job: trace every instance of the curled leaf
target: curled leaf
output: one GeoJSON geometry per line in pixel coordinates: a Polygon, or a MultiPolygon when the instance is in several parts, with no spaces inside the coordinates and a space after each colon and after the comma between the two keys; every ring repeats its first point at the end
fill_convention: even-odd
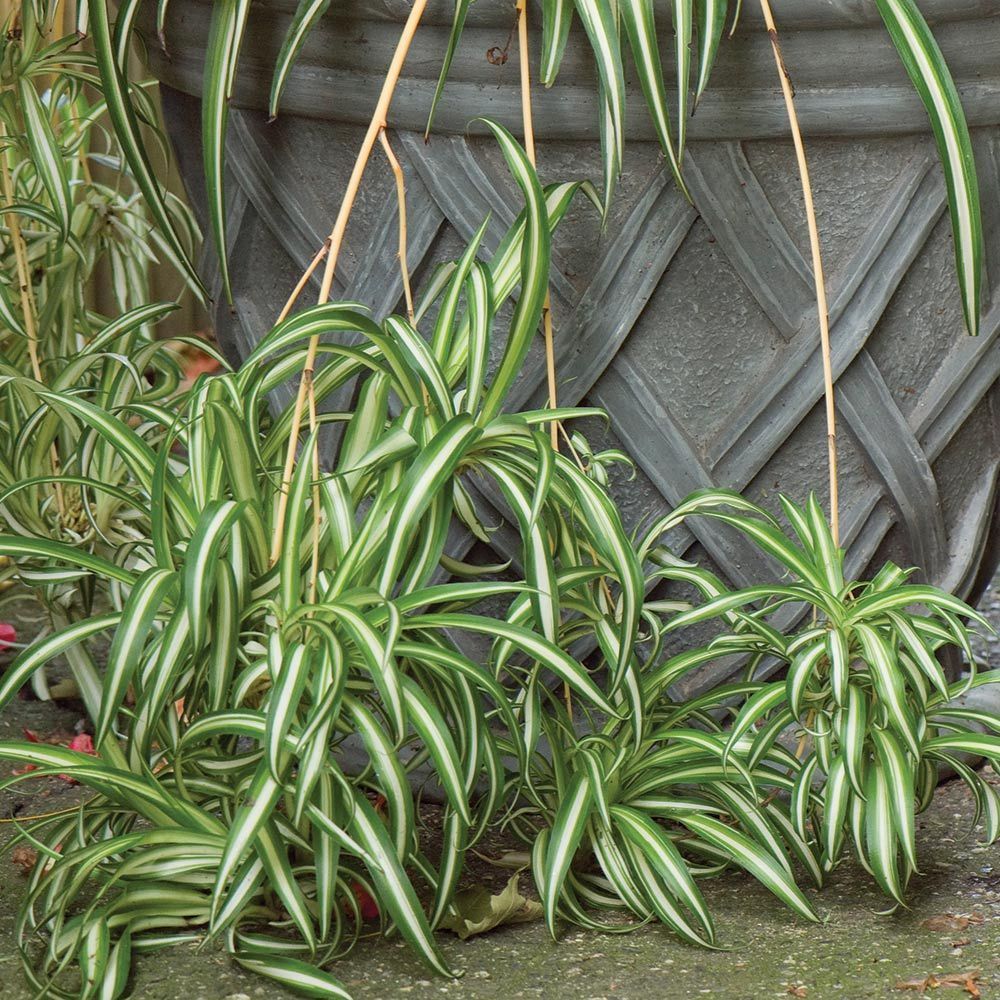
{"type": "Polygon", "coordinates": [[[537,921],[543,918],[544,912],[541,902],[526,898],[518,889],[519,873],[515,873],[500,893],[492,894],[482,884],[458,892],[455,897],[452,911],[446,914],[439,926],[452,931],[463,940],[475,935],[485,933],[499,926],[537,921]]]}

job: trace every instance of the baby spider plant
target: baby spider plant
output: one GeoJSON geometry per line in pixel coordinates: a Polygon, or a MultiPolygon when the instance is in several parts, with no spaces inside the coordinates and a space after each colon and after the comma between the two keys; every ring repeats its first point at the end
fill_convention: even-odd
{"type": "MultiPolygon", "coordinates": [[[[675,705],[662,695],[662,688],[705,661],[685,656],[641,672],[642,718],[632,711],[581,737],[576,734],[564,705],[553,695],[544,704],[539,725],[548,753],[535,755],[525,793],[533,804],[516,814],[511,825],[532,848],[532,865],[553,937],[558,919],[592,929],[619,933],[641,925],[604,921],[600,911],[627,911],[643,923],[655,918],[692,945],[716,946],[716,928],[696,879],[736,866],[744,869],[800,916],[815,920],[816,914],[796,883],[793,865],[805,867],[818,885],[823,878],[806,838],[796,830],[776,792],[791,790],[798,761],[789,753],[777,751],[767,760],[746,766],[740,749],[729,754],[728,735],[711,716],[723,710],[727,692],[675,705]]],[[[606,654],[616,648],[611,634],[598,624],[606,654]]]]}
{"type": "Polygon", "coordinates": [[[719,490],[696,493],[671,515],[671,521],[698,516],[716,518],[740,531],[780,567],[783,579],[731,592],[712,575],[675,567],[666,574],[698,586],[706,602],[671,619],[669,631],[715,620],[723,630],[705,649],[706,654],[741,654],[747,658],[745,698],[726,737],[726,753],[744,760],[749,769],[788,759],[787,745],[795,746],[789,811],[797,833],[804,841],[815,841],[824,870],[837,866],[848,843],[885,894],[901,904],[909,877],[918,870],[914,816],[932,802],[942,764],[953,768],[970,787],[992,843],[1000,834],[1000,802],[994,789],[968,763],[969,754],[1000,764],[1000,719],[954,703],[973,686],[997,679],[997,671],[976,674],[966,620],[990,627],[983,617],[963,602],[936,588],[910,582],[911,573],[888,562],[869,582],[844,579],[842,550],[835,546],[815,495],[802,508],[780,497],[791,535],[767,511],[734,493],[719,490]],[[950,684],[936,655],[947,646],[958,647],[969,664],[969,675],[950,684]],[[790,632],[775,627],[774,615],[797,608],[803,612],[803,623],[790,632]],[[762,670],[784,667],[784,679],[767,680],[762,670]]]}
{"type": "MultiPolygon", "coordinates": [[[[807,838],[798,832],[779,793],[790,793],[800,764],[792,754],[777,747],[768,759],[745,764],[743,743],[732,752],[721,722],[732,699],[746,693],[747,685],[726,686],[679,704],[668,697],[671,687],[718,654],[698,650],[667,656],[661,641],[670,617],[690,605],[657,598],[652,591],[667,575],[656,529],[634,543],[635,559],[646,567],[640,629],[630,653],[631,671],[613,697],[616,716],[590,714],[582,735],[557,691],[529,686],[524,693],[524,748],[528,756],[523,806],[511,816],[509,826],[531,849],[533,870],[553,937],[559,920],[594,929],[621,933],[656,918],[688,943],[715,946],[716,927],[696,880],[734,866],[743,868],[799,915],[816,920],[812,907],[796,884],[793,865],[807,872],[818,886],[823,876],[807,838]],[[636,923],[609,922],[600,915],[608,911],[628,912],[638,919],[636,923]]],[[[622,647],[608,620],[574,594],[585,569],[563,573],[558,581],[575,613],[563,620],[559,645],[594,649],[593,667],[609,678],[615,675],[622,647]]],[[[527,595],[518,595],[512,607],[527,614],[527,595]]]]}

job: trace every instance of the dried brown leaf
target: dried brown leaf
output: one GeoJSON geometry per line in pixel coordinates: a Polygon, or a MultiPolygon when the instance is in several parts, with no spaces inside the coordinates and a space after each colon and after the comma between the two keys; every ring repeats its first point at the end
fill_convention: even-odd
{"type": "Polygon", "coordinates": [[[898,981],[895,985],[896,990],[911,990],[924,993],[936,989],[962,989],[975,1000],[981,999],[981,993],[977,985],[981,975],[979,969],[974,971],[946,974],[931,974],[925,977],[919,977],[898,981]]]}
{"type": "Polygon", "coordinates": [[[37,851],[32,847],[24,845],[19,845],[12,850],[11,855],[11,862],[15,866],[25,875],[29,875],[33,869],[37,860],[37,851]]]}
{"type": "Polygon", "coordinates": [[[981,916],[977,921],[973,916],[945,913],[932,916],[922,921],[920,927],[927,930],[938,932],[951,932],[963,930],[973,923],[981,922],[981,916]]]}
{"type": "Polygon", "coordinates": [[[471,936],[487,932],[501,925],[529,922],[541,919],[544,912],[541,903],[526,898],[518,890],[519,874],[511,876],[506,886],[499,894],[492,894],[484,886],[477,886],[457,892],[453,905],[454,910],[442,919],[440,926],[455,933],[463,940],[471,936]]]}

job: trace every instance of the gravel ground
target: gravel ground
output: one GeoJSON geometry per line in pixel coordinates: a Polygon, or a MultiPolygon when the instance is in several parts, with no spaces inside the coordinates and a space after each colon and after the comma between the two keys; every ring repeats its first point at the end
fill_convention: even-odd
{"type": "MultiPolygon", "coordinates": [[[[712,952],[686,946],[660,927],[645,927],[626,935],[606,935],[570,930],[554,944],[541,924],[524,924],[463,942],[450,935],[441,935],[445,956],[462,977],[450,981],[432,977],[400,942],[368,940],[334,969],[358,1000],[520,997],[661,1000],[716,996],[732,1000],[807,996],[811,1000],[936,996],[939,989],[950,989],[946,996],[1000,997],[1000,845],[984,846],[972,826],[973,804],[964,784],[952,781],[942,786],[932,807],[920,819],[917,832],[923,874],[912,881],[907,908],[889,916],[869,877],[855,865],[844,864],[823,892],[812,896],[825,922],[816,927],[794,917],[756,883],[735,874],[705,883],[706,898],[716,918],[724,950],[712,952]]],[[[130,995],[137,1000],[247,1000],[293,996],[240,970],[218,951],[181,948],[138,959],[130,995]]],[[[0,965],[7,977],[0,989],[1,1000],[27,1000],[34,995],[24,984],[12,935],[14,911],[25,880],[5,854],[0,859],[0,965]]],[[[22,699],[0,719],[0,739],[18,737],[23,727],[72,732],[81,714],[69,707],[22,699]]],[[[0,807],[4,816],[42,811],[68,804],[79,792],[53,780],[37,791],[5,792],[0,807]]],[[[1000,630],[1000,576],[979,606],[1000,630]]],[[[977,654],[992,667],[1000,666],[1000,638],[977,639],[977,654]]],[[[0,844],[10,836],[10,825],[0,826],[0,844]]],[[[489,878],[489,870],[477,867],[474,878],[489,878]]],[[[1000,791],[1000,777],[989,776],[1000,791]]]]}

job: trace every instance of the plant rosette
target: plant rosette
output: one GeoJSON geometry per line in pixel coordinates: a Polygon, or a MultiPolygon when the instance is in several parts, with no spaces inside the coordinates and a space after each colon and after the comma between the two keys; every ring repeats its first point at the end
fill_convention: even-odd
{"type": "Polygon", "coordinates": [[[692,496],[669,516],[671,525],[692,516],[715,517],[738,530],[783,568],[784,581],[731,591],[710,574],[687,567],[667,566],[665,576],[696,585],[706,601],[672,618],[668,631],[713,620],[723,629],[704,649],[717,656],[738,655],[747,659],[743,700],[726,736],[726,755],[752,769],[788,757],[782,741],[791,726],[799,737],[788,787],[790,815],[800,838],[815,845],[820,865],[827,871],[838,865],[847,843],[884,892],[901,904],[908,880],[918,870],[914,816],[931,803],[942,765],[956,772],[973,792],[990,843],[1000,835],[1000,801],[992,785],[968,765],[969,754],[1000,766],[1000,717],[955,701],[973,687],[1000,680],[1000,671],[978,672],[964,619],[991,628],[978,612],[940,589],[908,582],[912,573],[889,563],[869,581],[844,580],[842,551],[835,544],[815,496],[803,508],[780,498],[791,535],[764,509],[729,491],[705,491],[692,496]],[[950,684],[935,654],[950,646],[958,647],[970,669],[966,677],[950,684]],[[777,665],[786,668],[784,680],[761,680],[760,671],[777,665]],[[786,624],[789,610],[803,623],[790,631],[786,624]],[[776,627],[773,618],[785,614],[784,627],[776,627]]]}

